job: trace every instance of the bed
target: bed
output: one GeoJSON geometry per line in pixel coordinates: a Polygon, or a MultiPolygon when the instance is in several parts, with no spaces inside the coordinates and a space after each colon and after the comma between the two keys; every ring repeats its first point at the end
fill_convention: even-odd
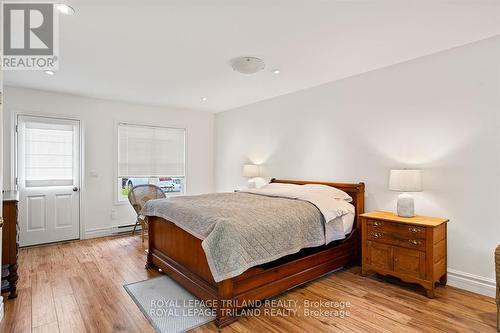
{"type": "Polygon", "coordinates": [[[216,323],[218,327],[223,327],[237,320],[237,312],[240,308],[250,305],[255,301],[274,296],[339,268],[359,263],[361,253],[358,215],[364,213],[364,184],[318,182],[271,179],[271,184],[287,184],[302,185],[311,184],[324,185],[338,189],[348,194],[352,199],[351,203],[355,210],[350,231],[343,239],[330,242],[326,245],[316,245],[310,242],[307,247],[271,261],[260,264],[229,275],[221,275],[215,274],[213,263],[207,259],[206,242],[202,244],[203,237],[171,221],[160,214],[148,214],[149,246],[146,268],[160,269],[194,295],[217,309],[216,323]]]}

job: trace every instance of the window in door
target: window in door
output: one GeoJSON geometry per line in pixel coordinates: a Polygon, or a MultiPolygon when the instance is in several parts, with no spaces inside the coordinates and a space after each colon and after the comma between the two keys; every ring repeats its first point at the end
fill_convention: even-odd
{"type": "Polygon", "coordinates": [[[73,125],[69,124],[46,123],[31,121],[24,122],[25,144],[24,156],[20,156],[24,161],[24,179],[26,187],[49,186],[58,186],[73,185],[75,168],[74,167],[75,158],[74,153],[74,133],[73,125]]]}

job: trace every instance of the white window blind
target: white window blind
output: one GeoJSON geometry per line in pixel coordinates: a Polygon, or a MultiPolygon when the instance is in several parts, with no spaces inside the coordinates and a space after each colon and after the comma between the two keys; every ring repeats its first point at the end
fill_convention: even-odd
{"type": "Polygon", "coordinates": [[[185,170],[185,129],[145,126],[126,124],[122,123],[118,125],[118,177],[140,177],[163,176],[184,176],[185,170]]]}
{"type": "Polygon", "coordinates": [[[32,122],[26,122],[25,129],[25,172],[26,186],[73,185],[74,169],[73,143],[74,137],[73,125],[51,124],[32,122]]]}

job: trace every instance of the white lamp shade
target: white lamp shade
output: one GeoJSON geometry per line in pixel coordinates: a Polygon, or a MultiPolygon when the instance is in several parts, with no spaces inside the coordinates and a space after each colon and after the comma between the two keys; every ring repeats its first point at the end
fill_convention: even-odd
{"type": "Polygon", "coordinates": [[[243,176],[248,178],[252,178],[260,176],[259,175],[259,165],[247,164],[243,166],[243,176]]]}
{"type": "Polygon", "coordinates": [[[407,192],[415,192],[422,191],[422,187],[421,170],[412,170],[404,169],[402,170],[391,170],[390,172],[389,189],[394,191],[407,192]]]}

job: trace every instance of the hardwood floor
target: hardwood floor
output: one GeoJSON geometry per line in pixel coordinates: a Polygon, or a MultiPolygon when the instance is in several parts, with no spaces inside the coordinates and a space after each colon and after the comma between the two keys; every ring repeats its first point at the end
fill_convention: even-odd
{"type": "MultiPolygon", "coordinates": [[[[20,254],[20,276],[17,299],[5,301],[5,318],[0,324],[0,332],[155,332],[124,289],[122,285],[158,276],[158,272],[144,270],[145,254],[139,236],[94,239],[21,249],[20,254]]],[[[297,301],[298,314],[289,317],[264,315],[264,309],[287,311],[284,307],[272,308],[262,307],[260,317],[243,317],[237,322],[221,330],[225,332],[404,332],[496,332],[496,307],[494,299],[478,295],[450,287],[437,287],[435,300],[426,298],[421,288],[374,276],[365,279],[359,275],[359,267],[331,274],[284,294],[275,300],[297,301]],[[306,301],[342,301],[350,303],[347,316],[307,316],[305,305],[306,301]]],[[[213,323],[193,330],[198,333],[218,331],[213,323]]],[[[313,304],[306,309],[325,311],[338,308],[313,304]]]]}

